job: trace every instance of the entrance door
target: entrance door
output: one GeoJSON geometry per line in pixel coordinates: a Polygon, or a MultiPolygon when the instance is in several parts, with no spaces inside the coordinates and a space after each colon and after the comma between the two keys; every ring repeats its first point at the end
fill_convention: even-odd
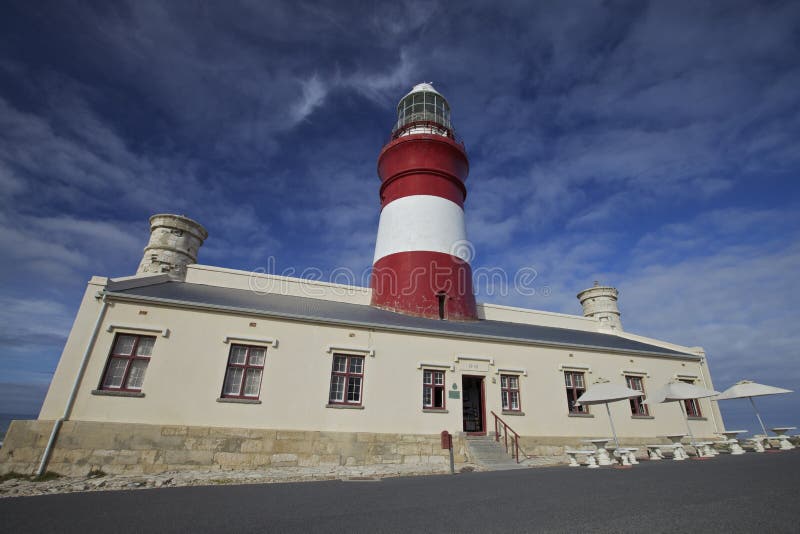
{"type": "Polygon", "coordinates": [[[469,434],[486,434],[485,419],[484,394],[484,377],[480,376],[462,376],[462,389],[463,399],[462,403],[463,417],[463,430],[469,434]]]}

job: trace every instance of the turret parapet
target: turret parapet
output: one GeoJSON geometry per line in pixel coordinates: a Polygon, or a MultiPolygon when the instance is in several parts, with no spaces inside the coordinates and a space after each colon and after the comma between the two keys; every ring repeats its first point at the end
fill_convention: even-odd
{"type": "Polygon", "coordinates": [[[598,320],[602,329],[607,329],[619,331],[623,330],[620,318],[620,314],[617,303],[618,299],[618,290],[613,287],[599,285],[599,282],[595,281],[594,286],[588,289],[582,291],[576,295],[583,308],[584,316],[594,318],[598,320]]]}
{"type": "Polygon", "coordinates": [[[149,243],[145,248],[142,260],[137,270],[137,274],[154,273],[165,273],[178,278],[183,278],[186,273],[186,266],[196,263],[199,249],[208,236],[206,229],[199,223],[183,215],[165,214],[157,214],[150,217],[150,229],[151,233],[149,243]]]}

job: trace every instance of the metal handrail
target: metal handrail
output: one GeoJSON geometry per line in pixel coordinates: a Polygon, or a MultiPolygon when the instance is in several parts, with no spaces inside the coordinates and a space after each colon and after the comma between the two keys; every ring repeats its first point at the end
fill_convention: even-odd
{"type": "Polygon", "coordinates": [[[495,441],[500,442],[500,426],[502,423],[506,453],[509,453],[509,444],[508,435],[510,431],[513,436],[513,452],[510,453],[517,463],[520,463],[519,433],[517,433],[492,410],[490,415],[494,416],[495,432],[495,441]]]}
{"type": "Polygon", "coordinates": [[[389,140],[390,141],[394,140],[400,137],[402,133],[415,127],[428,127],[432,129],[436,128],[437,129],[444,130],[446,133],[445,137],[450,138],[463,148],[465,148],[464,142],[461,138],[456,136],[454,130],[450,127],[445,126],[440,123],[433,121],[415,121],[406,123],[401,126],[397,126],[391,133],[389,140]]]}

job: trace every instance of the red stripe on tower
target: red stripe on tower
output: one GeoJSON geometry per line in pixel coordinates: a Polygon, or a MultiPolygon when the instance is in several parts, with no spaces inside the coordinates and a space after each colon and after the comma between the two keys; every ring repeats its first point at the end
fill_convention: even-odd
{"type": "Polygon", "coordinates": [[[465,183],[469,168],[468,158],[462,144],[456,141],[450,123],[450,109],[446,99],[427,82],[416,86],[398,104],[398,120],[392,134],[392,139],[382,150],[378,160],[378,171],[381,181],[380,195],[382,207],[371,279],[372,306],[416,316],[455,320],[476,320],[477,315],[469,261],[472,256],[471,246],[466,239],[463,205],[466,197],[465,183]]]}

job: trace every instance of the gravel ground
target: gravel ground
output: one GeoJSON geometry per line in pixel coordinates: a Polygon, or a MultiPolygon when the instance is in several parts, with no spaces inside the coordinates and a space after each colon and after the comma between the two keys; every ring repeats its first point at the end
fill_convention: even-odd
{"type": "MultiPolygon", "coordinates": [[[[312,467],[291,467],[236,471],[207,470],[168,472],[147,476],[132,476],[97,474],[85,477],[61,477],[38,481],[32,480],[28,477],[10,478],[0,483],[0,498],[19,497],[80,492],[146,489],[151,488],[237,484],[256,484],[332,480],[360,480],[379,479],[388,477],[442,474],[450,472],[447,467],[418,465],[392,465],[390,466],[343,466],[326,468],[312,467]]],[[[465,464],[458,467],[464,472],[483,470],[480,466],[465,464]]]]}

